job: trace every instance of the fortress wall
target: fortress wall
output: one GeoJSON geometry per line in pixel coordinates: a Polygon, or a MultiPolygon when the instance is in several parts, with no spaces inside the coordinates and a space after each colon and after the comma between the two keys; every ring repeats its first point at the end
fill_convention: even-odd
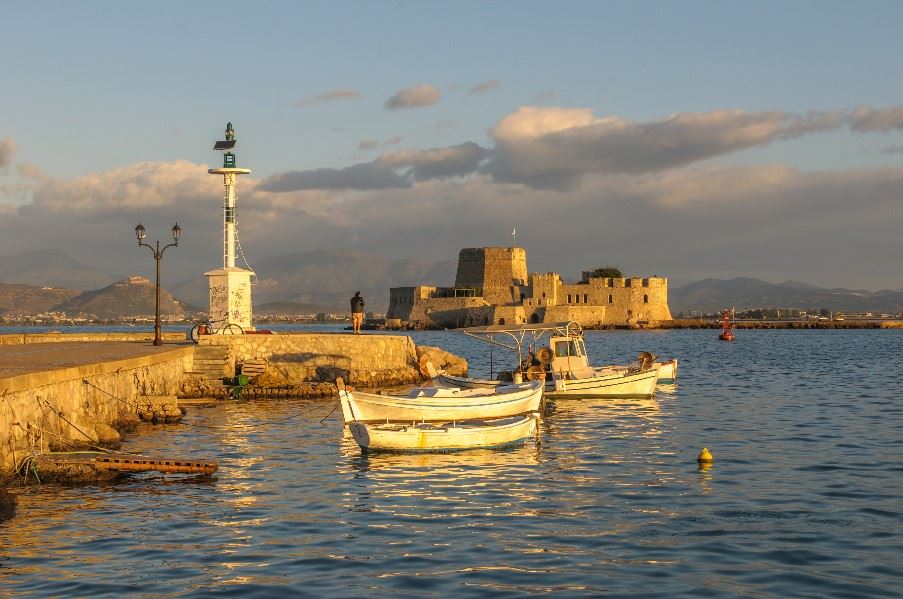
{"type": "Polygon", "coordinates": [[[72,442],[97,444],[96,425],[110,425],[129,414],[135,417],[142,395],[177,396],[186,371],[191,370],[195,346],[173,346],[149,355],[0,378],[3,400],[0,404],[0,471],[8,473],[27,456],[35,452],[47,451],[48,446],[63,450],[72,442]]]}
{"type": "Polygon", "coordinates": [[[559,304],[577,306],[601,306],[606,307],[607,324],[632,324],[638,321],[651,321],[672,320],[667,301],[667,278],[627,278],[616,279],[590,278],[587,284],[560,285],[558,296],[559,304]]]}
{"type": "Polygon", "coordinates": [[[489,324],[502,325],[517,325],[527,323],[527,318],[526,313],[523,307],[519,306],[499,306],[494,308],[489,324]]]}
{"type": "Polygon", "coordinates": [[[605,324],[607,310],[605,306],[579,305],[561,305],[557,306],[550,306],[545,309],[544,321],[549,323],[558,322],[574,321],[584,327],[589,326],[595,326],[605,324]]]}
{"type": "Polygon", "coordinates": [[[528,279],[525,249],[519,248],[485,247],[487,248],[465,248],[460,251],[455,286],[481,290],[482,296],[491,304],[509,304],[521,301],[519,294],[513,290],[512,286],[525,284],[528,279]]]}
{"type": "Polygon", "coordinates": [[[488,303],[481,297],[460,297],[456,298],[432,298],[427,300],[417,301],[406,319],[409,323],[420,322],[432,326],[452,328],[462,326],[472,326],[466,323],[470,320],[478,319],[475,324],[482,324],[485,317],[491,316],[491,311],[484,314],[480,310],[491,308],[488,303]]]}
{"type": "Polygon", "coordinates": [[[555,305],[559,303],[558,295],[561,284],[560,276],[556,273],[533,273],[531,278],[532,288],[532,300],[531,305],[555,305]]]}
{"type": "Polygon", "coordinates": [[[416,306],[423,301],[429,299],[432,293],[436,291],[437,287],[433,286],[418,286],[416,287],[406,287],[390,288],[390,299],[388,308],[386,318],[391,319],[411,320],[411,316],[414,311],[416,306]]]}
{"type": "Polygon", "coordinates": [[[655,279],[628,279],[629,286],[607,289],[609,293],[605,294],[604,300],[608,303],[608,295],[612,295],[612,302],[608,304],[608,312],[609,322],[618,324],[623,323],[633,324],[637,321],[659,321],[672,319],[667,302],[667,279],[659,278],[655,279]]]}

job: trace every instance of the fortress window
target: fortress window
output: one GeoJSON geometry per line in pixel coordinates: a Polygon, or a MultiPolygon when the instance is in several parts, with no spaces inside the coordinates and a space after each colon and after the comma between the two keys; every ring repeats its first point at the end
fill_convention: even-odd
{"type": "Polygon", "coordinates": [[[500,318],[498,324],[501,325],[505,325],[506,323],[504,318],[500,318]]]}
{"type": "Polygon", "coordinates": [[[644,294],[643,301],[648,304],[649,299],[648,294],[644,294]]]}
{"type": "Polygon", "coordinates": [[[587,300],[587,294],[584,294],[583,297],[583,302],[584,304],[588,303],[587,300]]]}
{"type": "Polygon", "coordinates": [[[571,303],[572,299],[572,298],[571,294],[568,294],[568,300],[567,298],[568,303],[571,303]]]}
{"type": "Polygon", "coordinates": [[[610,304],[613,303],[613,295],[611,294],[609,294],[608,299],[608,301],[610,304]]]}

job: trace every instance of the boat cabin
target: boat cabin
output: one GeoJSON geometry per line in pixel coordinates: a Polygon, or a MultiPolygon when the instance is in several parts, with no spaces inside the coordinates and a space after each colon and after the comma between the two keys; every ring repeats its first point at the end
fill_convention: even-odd
{"type": "Polygon", "coordinates": [[[548,355],[540,349],[540,359],[544,364],[547,372],[560,374],[569,373],[572,378],[588,378],[593,376],[593,370],[588,361],[586,348],[582,336],[570,335],[566,336],[550,336],[549,341],[549,349],[548,355]],[[550,354],[551,360],[542,360],[550,354]]]}

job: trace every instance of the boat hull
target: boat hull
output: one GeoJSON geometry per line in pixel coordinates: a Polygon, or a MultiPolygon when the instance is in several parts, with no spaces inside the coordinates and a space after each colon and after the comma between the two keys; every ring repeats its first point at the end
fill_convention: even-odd
{"type": "Polygon", "coordinates": [[[654,396],[658,375],[658,369],[652,369],[638,373],[568,380],[557,378],[546,383],[546,396],[551,399],[587,397],[624,398],[650,398],[654,396]]]}
{"type": "Polygon", "coordinates": [[[446,422],[507,417],[539,410],[543,395],[543,386],[541,381],[527,384],[492,388],[484,391],[445,389],[426,390],[409,396],[393,396],[351,392],[340,390],[339,395],[345,422],[361,421],[366,422],[446,422]]]}
{"type": "MultiPolygon", "coordinates": [[[[572,397],[648,398],[654,397],[658,376],[658,369],[651,369],[638,373],[616,372],[597,377],[578,379],[557,379],[545,382],[545,396],[550,399],[572,397]]],[[[501,385],[496,381],[458,377],[440,373],[434,380],[438,385],[477,388],[486,388],[501,385]]]]}
{"type": "Polygon", "coordinates": [[[349,428],[356,442],[362,449],[395,452],[436,452],[457,451],[469,449],[505,447],[521,443],[535,436],[539,417],[538,412],[519,416],[483,422],[458,423],[435,426],[427,424],[383,424],[367,423],[356,421],[349,423],[349,428]]]}

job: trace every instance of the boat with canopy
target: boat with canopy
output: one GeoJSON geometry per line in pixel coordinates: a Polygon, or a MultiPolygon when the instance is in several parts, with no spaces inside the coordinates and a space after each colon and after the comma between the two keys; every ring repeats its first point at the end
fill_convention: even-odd
{"type": "MultiPolygon", "coordinates": [[[[493,325],[463,329],[465,335],[508,350],[516,355],[517,365],[513,371],[501,371],[497,380],[460,377],[437,371],[430,363],[427,367],[436,386],[463,388],[495,388],[508,383],[508,378],[515,382],[522,379],[543,381],[547,398],[582,397],[627,397],[648,398],[654,396],[659,370],[651,353],[642,352],[636,364],[625,366],[593,367],[588,362],[582,327],[574,321],[564,323],[511,326],[493,325]]],[[[493,355],[490,350],[490,377],[494,371],[493,355]]]]}

